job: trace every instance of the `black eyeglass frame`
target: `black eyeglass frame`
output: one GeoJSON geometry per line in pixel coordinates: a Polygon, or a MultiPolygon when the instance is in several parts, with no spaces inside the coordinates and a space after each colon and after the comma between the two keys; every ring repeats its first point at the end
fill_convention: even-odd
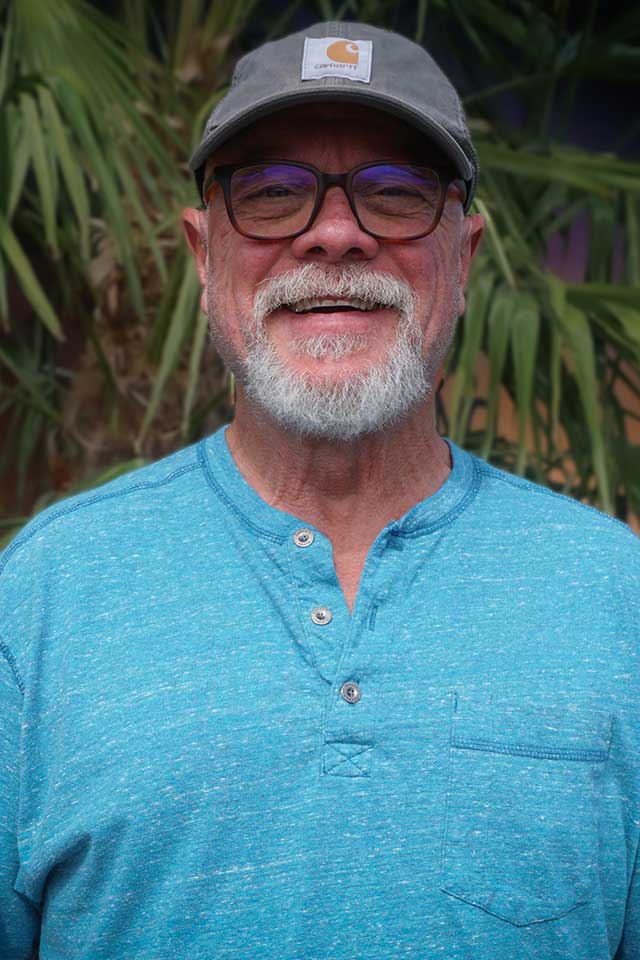
{"type": "Polygon", "coordinates": [[[435,230],[441,219],[450,185],[455,185],[461,192],[463,205],[466,199],[467,187],[465,180],[427,166],[423,168],[436,176],[440,190],[438,204],[432,225],[425,231],[406,237],[390,237],[375,233],[364,226],[357,212],[352,192],[352,182],[354,177],[364,169],[379,166],[393,165],[403,167],[415,167],[421,164],[399,163],[394,160],[383,160],[361,164],[344,173],[325,173],[311,164],[283,159],[271,159],[244,163],[221,165],[214,168],[204,181],[202,192],[203,210],[208,208],[207,195],[214,183],[219,183],[222,188],[227,213],[230,221],[236,231],[247,238],[267,241],[292,239],[306,232],[314,222],[321,207],[328,187],[342,186],[354,216],[361,230],[372,237],[389,242],[403,243],[409,241],[424,238],[435,230]],[[292,233],[276,237],[267,237],[249,233],[238,225],[233,209],[230,192],[232,174],[240,169],[266,165],[275,165],[280,164],[297,167],[308,170],[316,177],[318,188],[316,200],[308,220],[303,228],[292,233]]]}

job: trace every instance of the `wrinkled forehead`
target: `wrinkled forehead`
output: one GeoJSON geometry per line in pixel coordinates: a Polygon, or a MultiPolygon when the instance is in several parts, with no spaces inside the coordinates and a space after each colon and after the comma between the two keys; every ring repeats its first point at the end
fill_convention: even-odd
{"type": "Polygon", "coordinates": [[[359,105],[339,102],[319,102],[290,107],[260,119],[235,135],[207,160],[207,169],[216,164],[237,163],[257,159],[288,156],[293,146],[320,147],[327,144],[357,144],[364,152],[369,151],[372,160],[384,157],[427,162],[445,169],[451,165],[432,142],[409,124],[383,111],[359,105]]]}

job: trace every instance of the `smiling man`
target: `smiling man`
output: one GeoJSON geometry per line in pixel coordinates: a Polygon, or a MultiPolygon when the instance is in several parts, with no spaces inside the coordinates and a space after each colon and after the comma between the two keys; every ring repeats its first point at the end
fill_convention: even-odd
{"type": "Polygon", "coordinates": [[[266,45],[242,58],[191,162],[203,206],[184,211],[184,230],[197,265],[212,336],[237,383],[236,419],[227,429],[140,471],[49,509],[30,523],[0,559],[0,956],[18,960],[143,960],[432,960],[636,960],[640,955],[640,884],[636,868],[640,822],[638,540],[624,524],[486,464],[436,433],[434,397],[484,223],[469,212],[479,169],[457,94],[426,51],[400,36],[358,23],[327,23],[266,45]]]}
{"type": "MultiPolygon", "coordinates": [[[[185,210],[185,230],[197,263],[203,289],[202,306],[209,315],[216,346],[237,379],[235,420],[225,437],[236,464],[257,492],[273,506],[297,515],[323,532],[331,543],[336,571],[348,607],[352,610],[366,554],[382,528],[441,487],[450,471],[449,448],[434,429],[434,386],[464,304],[463,291],[470,263],[483,228],[479,215],[464,217],[468,189],[453,161],[407,122],[371,107],[365,94],[361,103],[313,101],[293,105],[256,122],[220,146],[212,158],[205,138],[204,152],[203,211],[185,210]]],[[[466,173],[476,161],[470,145],[466,173]]]]}

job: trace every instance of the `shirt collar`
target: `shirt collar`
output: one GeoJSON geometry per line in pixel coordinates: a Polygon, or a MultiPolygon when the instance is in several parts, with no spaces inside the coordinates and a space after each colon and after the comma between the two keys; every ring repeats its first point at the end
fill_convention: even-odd
{"type": "MultiPolygon", "coordinates": [[[[230,452],[226,438],[227,425],[198,443],[198,456],[207,481],[218,496],[257,535],[279,541],[286,539],[300,526],[310,526],[305,520],[274,507],[261,498],[240,472],[230,452]]],[[[477,466],[478,460],[445,437],[451,453],[452,468],[446,480],[436,492],[418,503],[392,524],[395,535],[412,537],[433,532],[456,519],[468,506],[477,492],[480,476],[477,466]]]]}

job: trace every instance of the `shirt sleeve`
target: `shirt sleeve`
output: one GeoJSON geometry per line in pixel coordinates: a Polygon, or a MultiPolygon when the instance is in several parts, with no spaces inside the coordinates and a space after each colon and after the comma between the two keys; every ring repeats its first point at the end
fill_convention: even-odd
{"type": "Polygon", "coordinates": [[[35,960],[38,955],[40,913],[29,900],[14,890],[14,884],[18,873],[19,863],[17,828],[19,793],[19,753],[22,695],[14,673],[8,648],[0,641],[0,957],[15,960],[35,960]]]}

